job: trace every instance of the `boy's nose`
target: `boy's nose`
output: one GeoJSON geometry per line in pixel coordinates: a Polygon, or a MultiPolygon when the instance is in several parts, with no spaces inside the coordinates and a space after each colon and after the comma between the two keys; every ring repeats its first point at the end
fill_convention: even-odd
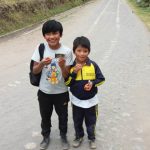
{"type": "Polygon", "coordinates": [[[52,34],[48,37],[50,38],[54,38],[54,35],[52,34]]]}
{"type": "Polygon", "coordinates": [[[82,55],[84,55],[84,52],[79,53],[82,55]]]}

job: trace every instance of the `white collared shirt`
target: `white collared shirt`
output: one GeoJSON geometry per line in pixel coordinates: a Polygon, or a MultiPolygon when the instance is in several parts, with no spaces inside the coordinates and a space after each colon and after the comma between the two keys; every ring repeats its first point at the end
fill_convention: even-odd
{"type": "Polygon", "coordinates": [[[81,100],[76,97],[70,93],[70,98],[73,105],[83,108],[89,108],[98,104],[99,102],[97,94],[92,98],[87,100],[81,100]]]}

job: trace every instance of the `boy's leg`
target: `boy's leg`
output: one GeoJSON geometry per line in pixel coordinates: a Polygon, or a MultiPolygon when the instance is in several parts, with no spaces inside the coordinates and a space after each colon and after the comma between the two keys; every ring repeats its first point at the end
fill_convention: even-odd
{"type": "Polygon", "coordinates": [[[83,122],[84,118],[84,108],[79,107],[72,104],[73,117],[74,125],[75,130],[76,138],[80,138],[84,136],[83,122]]]}
{"type": "Polygon", "coordinates": [[[69,93],[67,92],[64,93],[55,95],[54,101],[52,102],[54,102],[55,110],[58,116],[59,120],[59,125],[60,135],[62,136],[67,134],[67,130],[68,116],[68,107],[69,97],[69,93]]]}
{"type": "Polygon", "coordinates": [[[39,106],[41,117],[41,126],[42,130],[41,133],[43,136],[44,137],[49,137],[51,131],[50,127],[51,129],[51,117],[53,109],[53,105],[51,99],[50,100],[50,95],[48,95],[44,93],[39,90],[38,92],[38,96],[39,106]]]}
{"type": "Polygon", "coordinates": [[[98,112],[98,105],[94,106],[90,108],[87,108],[85,112],[85,122],[87,130],[88,135],[88,139],[91,140],[95,140],[95,129],[96,123],[98,112]]]}
{"type": "Polygon", "coordinates": [[[69,146],[69,145],[66,134],[67,134],[67,130],[68,116],[68,109],[69,93],[67,92],[64,93],[55,95],[54,103],[55,109],[59,119],[59,126],[61,139],[62,145],[63,150],[68,150],[69,146]]]}
{"type": "Polygon", "coordinates": [[[43,135],[43,139],[41,143],[40,144],[40,149],[42,149],[42,150],[47,148],[49,144],[49,139],[51,124],[51,117],[53,109],[53,104],[51,100],[51,96],[44,93],[39,90],[38,93],[38,98],[40,111],[41,117],[42,118],[41,121],[41,126],[42,130],[41,134],[43,135]]]}

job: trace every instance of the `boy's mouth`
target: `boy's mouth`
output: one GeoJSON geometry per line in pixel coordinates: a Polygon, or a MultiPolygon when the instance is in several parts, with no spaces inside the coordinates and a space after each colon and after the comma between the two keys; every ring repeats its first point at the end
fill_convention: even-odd
{"type": "Polygon", "coordinates": [[[80,57],[80,59],[86,59],[86,57],[80,57]]]}
{"type": "Polygon", "coordinates": [[[48,41],[50,45],[51,44],[57,44],[57,41],[48,41]]]}

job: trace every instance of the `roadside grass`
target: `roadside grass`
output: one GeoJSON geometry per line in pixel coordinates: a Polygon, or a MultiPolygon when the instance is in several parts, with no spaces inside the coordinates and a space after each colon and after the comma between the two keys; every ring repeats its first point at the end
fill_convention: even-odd
{"type": "Polygon", "coordinates": [[[134,12],[138,15],[148,28],[149,32],[150,30],[150,7],[142,7],[138,6],[138,5],[135,0],[128,0],[129,5],[131,6],[134,12]]]}
{"type": "Polygon", "coordinates": [[[0,0],[0,4],[16,4],[18,2],[28,2],[33,0],[0,0]]]}
{"type": "MultiPolygon", "coordinates": [[[[29,26],[33,24],[35,24],[51,17],[55,15],[70,9],[74,7],[78,6],[84,3],[83,0],[73,0],[60,5],[50,9],[47,8],[43,9],[36,9],[36,11],[34,13],[30,12],[25,13],[21,11],[14,12],[9,14],[9,15],[7,19],[5,18],[0,19],[0,34],[1,36],[19,29],[29,26]]],[[[14,2],[19,0],[12,0],[14,2]]],[[[6,1],[8,0],[4,0],[2,1],[6,1]]],[[[30,1],[32,0],[27,0],[30,1]]]]}

